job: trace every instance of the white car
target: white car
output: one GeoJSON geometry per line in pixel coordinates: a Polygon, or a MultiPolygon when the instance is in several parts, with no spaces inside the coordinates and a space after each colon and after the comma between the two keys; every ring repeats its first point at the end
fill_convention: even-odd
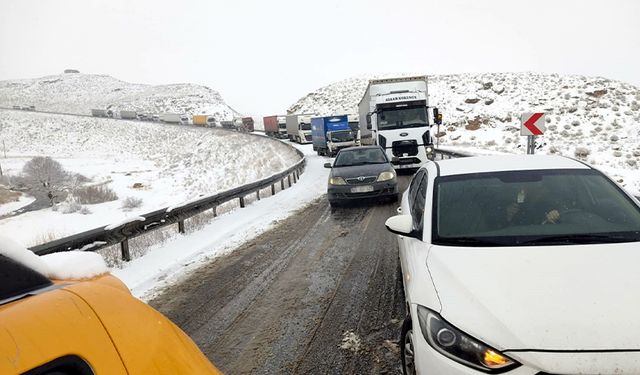
{"type": "Polygon", "coordinates": [[[640,374],[640,203],[602,173],[580,162],[561,156],[507,156],[472,157],[426,163],[414,176],[401,201],[400,214],[387,220],[386,227],[398,236],[400,259],[408,314],[400,337],[404,373],[435,375],[509,374],[520,375],[569,374],[640,374]]]}

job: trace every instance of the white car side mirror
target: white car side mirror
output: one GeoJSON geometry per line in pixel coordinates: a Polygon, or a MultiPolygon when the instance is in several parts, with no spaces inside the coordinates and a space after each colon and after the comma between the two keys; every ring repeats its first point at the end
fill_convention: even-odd
{"type": "Polygon", "coordinates": [[[413,232],[413,220],[411,215],[402,215],[398,215],[390,217],[385,223],[386,228],[391,232],[395,234],[400,235],[411,236],[413,232]]]}

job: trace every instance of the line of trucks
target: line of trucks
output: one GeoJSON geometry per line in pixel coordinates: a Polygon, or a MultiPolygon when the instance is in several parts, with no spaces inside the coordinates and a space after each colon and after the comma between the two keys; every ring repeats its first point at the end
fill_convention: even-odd
{"type": "Polygon", "coordinates": [[[319,116],[312,114],[292,114],[285,116],[268,116],[263,118],[266,135],[304,144],[312,142],[314,150],[320,155],[333,156],[342,148],[364,145],[381,145],[395,169],[416,168],[434,156],[434,126],[440,127],[443,117],[437,108],[429,106],[428,80],[426,76],[371,79],[358,106],[358,115],[319,116]]]}
{"type": "Polygon", "coordinates": [[[130,110],[122,110],[115,112],[109,109],[91,109],[91,116],[95,117],[112,118],[116,118],[128,120],[150,121],[175,124],[204,126],[207,127],[215,127],[220,126],[224,128],[247,132],[254,132],[254,120],[250,117],[237,117],[229,121],[222,121],[218,122],[214,116],[208,115],[194,115],[190,116],[186,114],[170,113],[153,114],[141,113],[130,110]]]}

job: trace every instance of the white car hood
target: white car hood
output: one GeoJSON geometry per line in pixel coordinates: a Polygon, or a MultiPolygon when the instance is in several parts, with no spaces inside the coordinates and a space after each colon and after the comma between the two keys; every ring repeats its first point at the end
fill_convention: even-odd
{"type": "Polygon", "coordinates": [[[501,350],[640,350],[640,242],[621,244],[493,248],[463,248],[432,246],[426,262],[442,305],[441,316],[463,331],[501,350]]]}

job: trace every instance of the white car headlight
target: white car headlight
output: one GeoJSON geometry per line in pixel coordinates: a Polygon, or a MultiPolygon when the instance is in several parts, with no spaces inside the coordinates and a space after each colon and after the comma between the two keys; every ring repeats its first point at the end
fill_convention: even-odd
{"type": "Polygon", "coordinates": [[[346,185],[346,181],[341,177],[331,177],[329,180],[329,184],[334,185],[346,185]]]}
{"type": "Polygon", "coordinates": [[[420,328],[424,337],[431,347],[445,356],[457,362],[472,368],[491,373],[499,373],[507,371],[521,365],[505,356],[496,350],[486,345],[462,332],[448,323],[436,313],[422,306],[418,305],[418,315],[420,328]]]}
{"type": "Polygon", "coordinates": [[[377,179],[378,182],[386,181],[394,179],[396,177],[395,172],[390,171],[386,171],[381,173],[380,173],[377,179]]]}

